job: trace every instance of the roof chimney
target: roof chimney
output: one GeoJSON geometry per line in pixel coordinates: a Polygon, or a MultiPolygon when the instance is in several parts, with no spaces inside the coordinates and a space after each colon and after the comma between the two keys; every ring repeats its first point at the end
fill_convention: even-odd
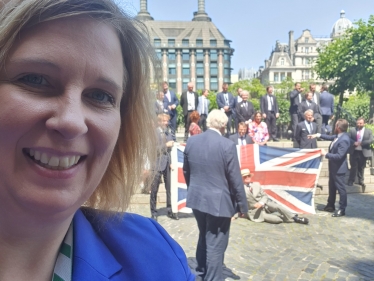
{"type": "Polygon", "coordinates": [[[150,14],[147,9],[147,0],[140,0],[140,10],[136,17],[137,19],[142,21],[153,20],[153,17],[150,16],[150,14]]]}
{"type": "Polygon", "coordinates": [[[198,12],[194,12],[194,18],[191,20],[196,21],[211,21],[211,19],[207,14],[205,11],[205,0],[198,0],[198,12]]]}

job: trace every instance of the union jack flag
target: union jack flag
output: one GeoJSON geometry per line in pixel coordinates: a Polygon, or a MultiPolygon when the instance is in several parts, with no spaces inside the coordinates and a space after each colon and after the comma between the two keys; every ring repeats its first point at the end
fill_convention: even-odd
{"type": "MultiPolygon", "coordinates": [[[[238,157],[241,169],[247,168],[254,174],[253,181],[259,182],[264,190],[270,198],[290,211],[294,213],[304,213],[315,214],[314,201],[314,193],[321,169],[322,162],[322,158],[320,149],[308,149],[282,148],[267,146],[262,146],[249,144],[244,146],[237,146],[238,157]]],[[[177,167],[172,172],[172,188],[171,186],[173,212],[192,212],[186,205],[186,201],[187,189],[183,174],[183,156],[184,146],[178,146],[172,152],[172,163],[177,163],[177,167]]]]}

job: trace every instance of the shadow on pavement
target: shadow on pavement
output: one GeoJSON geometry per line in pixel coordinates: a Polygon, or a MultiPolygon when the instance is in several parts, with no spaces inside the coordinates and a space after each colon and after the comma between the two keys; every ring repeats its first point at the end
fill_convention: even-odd
{"type": "MultiPolygon", "coordinates": [[[[197,276],[196,281],[200,280],[204,280],[203,279],[199,279],[198,274],[198,272],[196,272],[197,264],[196,258],[194,257],[189,257],[187,258],[188,264],[189,266],[193,274],[194,274],[197,276]]],[[[236,275],[232,270],[223,265],[223,273],[224,279],[229,278],[233,279],[234,280],[239,280],[241,279],[240,276],[236,275]]]]}

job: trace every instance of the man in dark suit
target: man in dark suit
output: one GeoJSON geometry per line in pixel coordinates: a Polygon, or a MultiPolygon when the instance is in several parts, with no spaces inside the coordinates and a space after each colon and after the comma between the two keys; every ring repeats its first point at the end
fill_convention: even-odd
{"type": "Polygon", "coordinates": [[[327,93],[328,87],[327,85],[322,85],[320,97],[320,107],[322,118],[322,124],[323,132],[325,132],[328,127],[328,122],[331,117],[331,119],[333,118],[334,108],[334,96],[328,92],[327,93]]]}
{"type": "Polygon", "coordinates": [[[163,175],[166,192],[167,202],[168,216],[174,219],[178,219],[177,214],[172,213],[171,208],[170,181],[170,152],[174,142],[172,138],[171,134],[168,133],[167,128],[169,121],[169,115],[164,113],[165,114],[159,114],[157,118],[158,120],[158,126],[156,130],[157,138],[158,142],[156,163],[152,168],[155,173],[151,186],[150,205],[151,215],[153,219],[157,220],[157,211],[156,209],[157,195],[162,174],[163,175]]]}
{"type": "Polygon", "coordinates": [[[245,122],[240,122],[238,125],[238,130],[237,128],[238,133],[237,133],[230,135],[229,139],[233,141],[236,145],[240,145],[253,144],[253,142],[252,140],[247,133],[247,126],[245,122]]]}
{"type": "Polygon", "coordinates": [[[349,136],[346,132],[348,128],[348,122],[344,119],[340,119],[336,121],[335,131],[335,135],[316,134],[308,136],[311,138],[319,137],[326,140],[333,140],[329,147],[329,151],[327,154],[323,149],[322,153],[329,161],[329,193],[328,202],[324,209],[326,212],[335,212],[336,191],[338,191],[340,198],[339,202],[340,206],[338,210],[331,216],[336,217],[340,217],[345,215],[345,209],[347,206],[347,195],[345,187],[345,175],[348,171],[347,158],[347,154],[351,145],[351,140],[349,136]]]}
{"type": "Polygon", "coordinates": [[[169,124],[169,125],[174,142],[176,139],[177,119],[177,112],[176,108],[179,104],[179,101],[176,95],[173,91],[169,91],[168,84],[165,80],[163,83],[164,97],[164,108],[168,110],[168,113],[170,117],[169,124]]]}
{"type": "Polygon", "coordinates": [[[364,170],[366,162],[366,158],[372,157],[372,152],[370,146],[373,141],[372,130],[365,128],[365,119],[361,117],[356,120],[356,128],[352,128],[349,133],[349,135],[353,144],[350,149],[350,166],[351,166],[349,179],[348,184],[350,187],[354,182],[357,174],[358,180],[358,184],[362,186],[363,191],[365,190],[364,177],[364,170]]]}
{"type": "Polygon", "coordinates": [[[241,94],[243,90],[241,89],[243,88],[238,88],[237,91],[237,95],[238,96],[234,97],[235,103],[234,102],[235,110],[235,129],[239,128],[238,127],[238,123],[240,122],[238,119],[238,115],[237,117],[236,110],[237,104],[241,102],[242,101],[241,94]]]}
{"type": "Polygon", "coordinates": [[[296,129],[295,138],[299,148],[302,149],[308,148],[312,149],[317,148],[317,142],[315,138],[312,139],[308,138],[308,135],[315,134],[317,133],[317,127],[315,123],[313,121],[313,114],[314,116],[313,110],[309,109],[307,109],[304,113],[304,121],[301,122],[297,124],[296,129]]]}
{"type": "Polygon", "coordinates": [[[279,140],[276,136],[277,134],[276,119],[279,118],[279,108],[276,97],[274,96],[273,91],[273,87],[271,86],[267,86],[266,88],[267,94],[261,97],[260,104],[261,110],[266,123],[268,128],[269,134],[269,141],[271,137],[274,141],[279,141],[279,140]]]}
{"type": "Polygon", "coordinates": [[[192,81],[187,84],[188,90],[182,93],[180,101],[180,105],[183,109],[184,120],[185,128],[185,132],[184,141],[187,141],[189,132],[189,127],[191,122],[190,119],[190,114],[197,109],[199,101],[198,100],[198,95],[197,93],[193,91],[193,86],[194,87],[192,81]]]}
{"type": "Polygon", "coordinates": [[[243,90],[241,94],[242,101],[238,103],[235,110],[236,112],[236,117],[239,123],[241,122],[245,122],[246,124],[250,123],[248,121],[251,119],[255,111],[254,110],[253,104],[249,101],[248,102],[249,92],[245,90],[243,90]]]}
{"type": "MultiPolygon", "coordinates": [[[[304,114],[306,110],[310,109],[313,110],[313,114],[317,114],[315,113],[319,112],[319,108],[316,103],[312,100],[313,96],[311,92],[305,94],[304,99],[298,106],[298,113],[300,122],[305,120],[304,118],[304,114]]],[[[314,115],[313,117],[315,117],[314,115]]]]}
{"type": "Polygon", "coordinates": [[[199,230],[199,238],[196,252],[197,266],[196,270],[203,280],[224,280],[223,275],[223,268],[224,254],[228,244],[231,219],[235,213],[240,212],[241,218],[247,213],[248,209],[245,193],[241,178],[238,158],[235,143],[226,138],[221,137],[225,130],[228,119],[226,114],[219,110],[212,110],[208,116],[207,123],[209,129],[205,132],[188,139],[184,153],[185,155],[183,169],[188,190],[187,195],[187,207],[192,208],[199,230]]]}
{"type": "Polygon", "coordinates": [[[206,123],[206,119],[209,111],[210,101],[207,97],[209,93],[210,92],[206,89],[205,89],[202,94],[203,95],[198,98],[198,103],[197,110],[200,116],[199,125],[205,133],[206,129],[207,131],[206,123]]]}
{"type": "Polygon", "coordinates": [[[299,121],[298,107],[301,102],[302,102],[303,98],[301,92],[305,89],[301,88],[301,84],[297,82],[296,84],[295,82],[295,86],[294,90],[289,93],[290,100],[290,104],[289,111],[291,119],[292,134],[292,139],[295,139],[296,127],[300,120],[299,121]]]}
{"type": "MultiPolygon", "coordinates": [[[[309,87],[310,91],[312,94],[312,99],[314,103],[316,103],[320,110],[320,93],[317,91],[316,90],[316,84],[312,83],[309,87]]],[[[317,133],[321,133],[322,123],[322,116],[320,111],[319,112],[315,113],[314,118],[315,116],[315,121],[317,125],[317,133]]]]}
{"type": "Polygon", "coordinates": [[[228,85],[229,84],[225,83],[222,86],[222,92],[218,93],[216,97],[218,108],[224,112],[228,118],[227,126],[227,130],[225,136],[228,138],[231,133],[232,115],[235,108],[235,100],[233,96],[229,91],[228,93],[228,85]]]}

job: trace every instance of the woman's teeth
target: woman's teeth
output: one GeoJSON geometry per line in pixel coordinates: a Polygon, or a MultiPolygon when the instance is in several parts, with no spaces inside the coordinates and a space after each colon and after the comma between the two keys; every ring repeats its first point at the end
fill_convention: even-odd
{"type": "Polygon", "coordinates": [[[32,149],[29,150],[29,155],[33,158],[38,162],[42,163],[44,167],[57,170],[68,169],[78,163],[79,160],[81,156],[68,156],[60,157],[56,156],[43,152],[42,152],[32,149]]]}

